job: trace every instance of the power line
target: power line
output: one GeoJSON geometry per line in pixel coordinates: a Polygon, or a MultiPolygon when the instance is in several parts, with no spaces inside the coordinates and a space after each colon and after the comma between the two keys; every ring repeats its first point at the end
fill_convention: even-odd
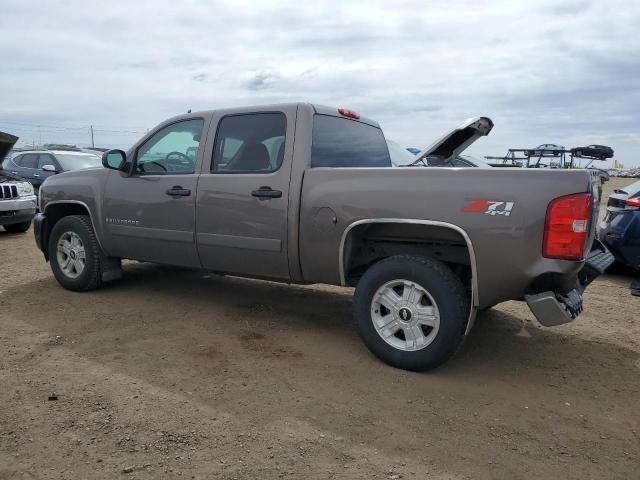
{"type": "MultiPolygon", "coordinates": [[[[72,126],[52,125],[10,121],[0,120],[0,124],[7,125],[12,125],[30,127],[43,131],[61,130],[62,131],[87,131],[90,126],[72,126]]],[[[95,132],[110,133],[142,134],[145,133],[145,129],[136,130],[132,129],[122,130],[118,129],[98,128],[94,127],[95,132]]]]}
{"type": "Polygon", "coordinates": [[[31,127],[40,129],[44,128],[45,129],[72,130],[85,130],[87,127],[70,127],[50,125],[38,124],[34,124],[21,122],[17,122],[0,120],[0,124],[14,125],[21,126],[31,127]]]}

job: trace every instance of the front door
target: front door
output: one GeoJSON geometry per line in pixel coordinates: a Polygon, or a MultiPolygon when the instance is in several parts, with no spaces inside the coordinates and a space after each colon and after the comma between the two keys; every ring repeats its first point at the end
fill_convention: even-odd
{"type": "Polygon", "coordinates": [[[296,107],[287,107],[278,112],[270,111],[224,115],[219,119],[210,165],[205,164],[199,181],[196,217],[198,249],[203,266],[219,272],[236,273],[261,277],[284,279],[290,278],[287,257],[287,215],[296,107]]]}
{"type": "Polygon", "coordinates": [[[201,117],[179,121],[162,127],[135,150],[132,176],[116,170],[110,171],[105,188],[103,216],[105,225],[107,251],[114,256],[161,263],[196,267],[200,266],[195,243],[195,201],[198,176],[196,167],[204,122],[201,117]]]}
{"type": "Polygon", "coordinates": [[[34,178],[37,181],[32,181],[33,185],[39,188],[42,184],[48,177],[57,174],[54,172],[61,172],[62,168],[52,155],[48,154],[40,154],[38,160],[37,171],[34,172],[34,178]],[[50,166],[54,167],[55,171],[51,171],[43,170],[43,166],[50,166]]]}

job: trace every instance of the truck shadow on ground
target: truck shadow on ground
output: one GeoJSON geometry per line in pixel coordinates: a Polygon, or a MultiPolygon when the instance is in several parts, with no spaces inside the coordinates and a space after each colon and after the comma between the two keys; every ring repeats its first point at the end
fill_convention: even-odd
{"type": "MultiPolygon", "coordinates": [[[[176,351],[194,350],[189,358],[194,362],[205,362],[239,354],[235,349],[239,345],[249,356],[266,354],[267,360],[294,358],[296,362],[322,362],[356,374],[392,375],[398,371],[382,364],[369,353],[351,327],[351,290],[334,287],[293,286],[214,275],[204,272],[162,267],[146,264],[126,265],[124,278],[94,292],[78,293],[65,291],[51,278],[36,281],[7,291],[14,305],[30,304],[27,323],[52,334],[74,337],[76,341],[69,346],[78,354],[109,361],[113,352],[137,351],[142,341],[151,342],[160,331],[164,347],[180,343],[176,351]],[[221,347],[220,331],[233,338],[234,348],[221,347]],[[42,294],[38,302],[28,302],[27,297],[36,290],[42,294]],[[197,344],[186,338],[194,332],[200,337],[197,344]],[[99,332],[108,332],[117,342],[112,343],[99,332]],[[196,352],[209,341],[212,345],[196,352]]],[[[583,336],[575,329],[569,332],[563,328],[543,329],[532,323],[530,314],[520,317],[496,308],[481,315],[459,353],[444,366],[423,375],[465,381],[471,377],[544,386],[561,386],[569,382],[575,385],[598,385],[597,389],[603,391],[610,386],[637,391],[639,353],[620,345],[583,336]]],[[[135,362],[118,366],[136,370],[135,362]]]]}

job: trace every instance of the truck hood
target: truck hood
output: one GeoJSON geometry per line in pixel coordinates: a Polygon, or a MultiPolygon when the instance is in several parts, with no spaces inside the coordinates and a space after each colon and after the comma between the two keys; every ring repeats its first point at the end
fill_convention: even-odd
{"type": "Polygon", "coordinates": [[[13,147],[17,141],[19,137],[0,131],[0,161],[4,159],[7,154],[13,147]]]}
{"type": "Polygon", "coordinates": [[[444,161],[456,158],[460,154],[480,137],[488,135],[492,129],[494,124],[490,118],[486,117],[476,117],[466,120],[463,124],[449,132],[426,149],[416,155],[416,161],[429,157],[438,157],[444,161]]]}

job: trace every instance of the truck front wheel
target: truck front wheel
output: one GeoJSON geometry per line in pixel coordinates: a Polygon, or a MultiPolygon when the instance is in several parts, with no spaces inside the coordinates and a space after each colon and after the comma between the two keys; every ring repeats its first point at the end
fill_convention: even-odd
{"type": "Polygon", "coordinates": [[[375,264],[366,271],[357,285],[353,302],[354,319],[356,328],[369,350],[387,364],[407,370],[420,371],[434,368],[448,360],[457,350],[463,341],[469,309],[470,300],[460,279],[443,263],[426,257],[401,255],[387,258],[375,264]]]}
{"type": "Polygon", "coordinates": [[[94,290],[102,285],[102,264],[104,256],[99,245],[91,223],[89,217],[84,215],[72,215],[61,218],[54,226],[49,237],[48,252],[53,273],[60,285],[69,290],[78,291],[94,290]]]}

